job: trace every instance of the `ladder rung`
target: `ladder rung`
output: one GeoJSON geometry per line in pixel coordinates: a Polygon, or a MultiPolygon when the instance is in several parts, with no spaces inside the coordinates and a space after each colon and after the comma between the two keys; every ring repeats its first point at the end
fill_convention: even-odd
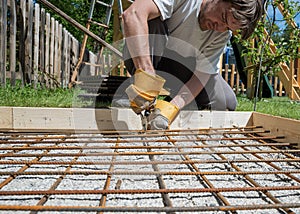
{"type": "Polygon", "coordinates": [[[97,3],[107,7],[112,7],[112,5],[106,3],[101,1],[96,1],[97,3]]]}
{"type": "Polygon", "coordinates": [[[109,28],[110,27],[104,24],[100,23],[99,23],[95,21],[90,21],[91,23],[105,28],[109,28]]]}
{"type": "Polygon", "coordinates": [[[300,86],[297,84],[293,84],[292,87],[297,88],[299,88],[300,86]]]}

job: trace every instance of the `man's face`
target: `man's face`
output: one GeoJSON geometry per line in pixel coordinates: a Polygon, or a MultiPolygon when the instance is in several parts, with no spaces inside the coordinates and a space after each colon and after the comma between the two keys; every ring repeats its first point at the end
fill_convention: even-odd
{"type": "Polygon", "coordinates": [[[231,10],[231,3],[222,1],[223,0],[204,0],[201,6],[201,8],[198,20],[201,30],[212,30],[220,32],[225,32],[226,30],[230,30],[234,31],[239,29],[240,25],[238,21],[233,17],[231,10]]]}

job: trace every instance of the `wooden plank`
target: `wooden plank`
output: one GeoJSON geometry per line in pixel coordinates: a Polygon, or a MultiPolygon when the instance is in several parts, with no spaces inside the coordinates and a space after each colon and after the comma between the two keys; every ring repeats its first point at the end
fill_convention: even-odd
{"type": "Polygon", "coordinates": [[[30,83],[32,79],[32,77],[31,73],[33,68],[32,65],[33,61],[32,52],[32,47],[33,43],[32,39],[33,27],[33,3],[32,1],[28,1],[27,7],[28,9],[28,17],[26,21],[27,30],[27,34],[25,42],[25,81],[26,83],[30,83]]]}
{"type": "Polygon", "coordinates": [[[58,80],[59,64],[59,25],[58,21],[55,20],[54,29],[55,27],[53,38],[54,36],[54,54],[53,58],[54,56],[53,69],[54,67],[53,74],[53,81],[58,80]]]}
{"type": "Polygon", "coordinates": [[[25,61],[25,48],[26,28],[26,0],[22,1],[20,1],[20,11],[21,13],[19,17],[20,17],[20,20],[18,25],[19,27],[20,36],[19,39],[20,39],[19,44],[19,58],[20,64],[19,68],[21,72],[22,84],[24,85],[26,80],[25,67],[26,62],[25,61]]]}
{"type": "Polygon", "coordinates": [[[33,63],[33,74],[34,72],[33,78],[33,82],[35,87],[36,87],[38,83],[39,65],[39,54],[40,30],[40,9],[39,4],[35,4],[34,7],[34,44],[33,63]]]}
{"type": "Polygon", "coordinates": [[[50,39],[51,27],[50,14],[48,13],[46,13],[46,18],[45,35],[46,33],[45,42],[45,77],[46,87],[49,88],[50,86],[50,81],[49,77],[50,73],[50,65],[51,67],[50,58],[50,39]]]}
{"type": "Polygon", "coordinates": [[[70,109],[48,108],[41,108],[13,107],[13,117],[14,129],[31,130],[51,130],[66,129],[70,129],[74,128],[72,112],[70,109]]]}
{"type": "Polygon", "coordinates": [[[281,81],[279,83],[279,95],[280,97],[283,96],[283,85],[281,81]]]}
{"type": "Polygon", "coordinates": [[[57,48],[58,52],[57,56],[58,60],[57,63],[57,69],[59,69],[55,72],[57,72],[57,81],[60,85],[61,87],[62,83],[61,75],[62,69],[62,24],[59,24],[58,27],[58,50],[57,48]]]}
{"type": "Polygon", "coordinates": [[[66,72],[66,81],[65,85],[67,88],[70,80],[71,74],[71,50],[72,48],[71,35],[68,31],[67,33],[67,46],[66,63],[66,67],[67,65],[66,72]]]}
{"type": "Polygon", "coordinates": [[[49,83],[51,88],[53,87],[53,83],[54,69],[54,48],[55,32],[55,21],[53,17],[51,17],[51,21],[50,34],[50,41],[49,64],[49,79],[50,79],[49,83]]]}
{"type": "Polygon", "coordinates": [[[227,64],[225,64],[225,71],[224,78],[227,83],[228,83],[228,75],[229,65],[227,64]]]}
{"type": "MultiPolygon", "coordinates": [[[[296,59],[295,58],[295,63],[296,77],[298,85],[300,85],[300,57],[296,59]]],[[[300,54],[300,47],[298,47],[298,54],[300,54]]]]}
{"type": "MultiPolygon", "coordinates": [[[[60,108],[9,107],[0,107],[0,129],[8,129],[40,131],[83,130],[141,130],[141,124],[140,117],[134,113],[131,109],[121,109],[117,108],[105,109],[60,108]]],[[[258,113],[246,112],[212,111],[182,111],[171,125],[171,129],[206,128],[236,127],[253,126],[262,126],[266,130],[270,130],[271,133],[266,133],[261,135],[285,136],[285,139],[277,139],[276,141],[294,144],[300,149],[300,121],[258,113]]]]}
{"type": "MultiPolygon", "coordinates": [[[[141,129],[140,117],[134,113],[131,109],[93,109],[71,108],[44,108],[22,107],[12,107],[12,114],[13,127],[9,126],[11,129],[27,131],[36,131],[34,132],[43,131],[65,131],[88,130],[92,131],[105,130],[132,130],[141,129]]],[[[3,125],[0,128],[9,128],[3,125]]],[[[8,122],[4,123],[8,125],[8,122]]]]}
{"type": "MultiPolygon", "coordinates": [[[[72,60],[72,65],[73,67],[71,68],[72,72],[75,70],[75,67],[77,63],[79,55],[80,50],[80,46],[78,40],[76,40],[72,35],[72,54],[71,52],[72,60]]],[[[72,74],[73,76],[73,73],[72,74]]]]}
{"type": "Polygon", "coordinates": [[[0,8],[1,13],[0,16],[0,86],[2,85],[6,86],[6,60],[7,42],[6,38],[7,28],[7,0],[2,0],[0,4],[1,7],[0,8]]]}
{"type": "Polygon", "coordinates": [[[13,119],[12,109],[11,107],[0,107],[0,129],[11,129],[13,128],[13,124],[12,117],[13,119]]]}
{"type": "Polygon", "coordinates": [[[16,80],[16,39],[16,27],[17,17],[15,0],[10,0],[10,27],[9,54],[10,59],[9,60],[11,78],[10,81],[12,86],[15,86],[16,80]]]}
{"type": "Polygon", "coordinates": [[[235,66],[236,65],[232,64],[231,69],[230,84],[231,88],[234,88],[234,84],[235,70],[235,66]]]}
{"type": "Polygon", "coordinates": [[[238,71],[236,74],[236,89],[235,94],[238,94],[239,93],[240,83],[240,77],[238,71]]]}
{"type": "Polygon", "coordinates": [[[170,128],[172,129],[176,129],[180,128],[184,129],[195,128],[211,128],[230,127],[235,126],[239,127],[243,127],[247,125],[252,125],[252,121],[251,117],[253,112],[247,112],[225,111],[181,111],[177,118],[175,119],[170,128]]]}
{"type": "Polygon", "coordinates": [[[91,76],[95,76],[96,68],[96,66],[92,66],[96,64],[96,62],[97,54],[96,56],[93,52],[89,51],[89,60],[91,64],[89,67],[90,72],[89,70],[89,72],[91,76]]]}
{"type": "Polygon", "coordinates": [[[279,93],[277,93],[278,87],[278,78],[279,77],[275,76],[274,81],[274,88],[273,86],[274,90],[275,96],[279,93]]]}
{"type": "Polygon", "coordinates": [[[66,76],[68,60],[67,56],[68,54],[68,33],[65,28],[64,30],[63,28],[62,38],[63,36],[62,42],[63,40],[62,47],[62,65],[61,76],[62,80],[61,81],[61,85],[62,87],[66,87],[68,82],[67,83],[66,76]]]}
{"type": "Polygon", "coordinates": [[[283,139],[278,139],[279,142],[283,142],[297,144],[297,148],[300,148],[300,121],[281,117],[273,116],[265,114],[254,112],[253,115],[253,124],[256,125],[260,126],[260,125],[264,127],[264,129],[270,130],[270,131],[272,135],[281,136],[285,136],[285,138],[283,139]]]}
{"type": "Polygon", "coordinates": [[[40,32],[40,46],[39,62],[40,62],[39,66],[41,73],[41,75],[39,79],[40,80],[42,84],[44,84],[45,78],[45,54],[46,50],[45,45],[45,37],[46,19],[46,13],[44,8],[42,8],[41,11],[41,16],[40,27],[41,25],[40,32]]]}

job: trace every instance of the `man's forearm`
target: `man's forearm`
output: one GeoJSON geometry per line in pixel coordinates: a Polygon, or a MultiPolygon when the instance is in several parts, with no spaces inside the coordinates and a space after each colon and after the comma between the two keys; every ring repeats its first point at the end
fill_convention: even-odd
{"type": "Polygon", "coordinates": [[[154,17],[159,15],[157,8],[152,1],[140,1],[136,0],[123,14],[123,21],[124,35],[126,39],[127,46],[133,61],[136,69],[140,69],[144,70],[149,73],[155,73],[155,71],[151,60],[149,48],[148,31],[148,20],[154,17]],[[146,9],[140,7],[144,7],[147,6],[146,9]]]}
{"type": "Polygon", "coordinates": [[[181,109],[185,106],[192,102],[198,94],[202,91],[209,79],[211,75],[203,73],[197,74],[199,75],[193,75],[189,81],[182,87],[177,95],[172,99],[171,103],[177,106],[181,109]]]}

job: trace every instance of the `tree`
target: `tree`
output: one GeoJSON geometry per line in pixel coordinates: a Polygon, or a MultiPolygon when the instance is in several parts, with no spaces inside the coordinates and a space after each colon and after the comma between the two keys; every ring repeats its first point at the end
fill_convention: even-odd
{"type": "MultiPolygon", "coordinates": [[[[86,27],[90,10],[90,0],[63,0],[65,1],[57,0],[47,0],[54,5],[73,19],[82,25],[86,27]]],[[[83,40],[84,33],[69,23],[65,19],[61,18],[58,14],[56,14],[52,11],[46,9],[55,19],[62,23],[65,28],[79,41],[83,40]]],[[[98,4],[97,3],[93,15],[93,20],[99,23],[103,23],[106,18],[106,8],[98,4]]],[[[105,28],[100,26],[91,24],[91,31],[101,37],[104,37],[103,33],[105,28]]],[[[87,48],[92,51],[96,52],[98,48],[98,45],[93,39],[89,38],[87,44],[87,48]]],[[[108,33],[106,38],[104,39],[108,42],[112,41],[111,40],[111,34],[113,33],[108,33]]],[[[105,0],[102,2],[109,3],[109,0],[105,0]]],[[[107,30],[110,31],[112,30],[107,30]]]]}
{"type": "Polygon", "coordinates": [[[271,18],[267,13],[264,17],[258,24],[258,25],[250,39],[246,41],[241,40],[240,36],[236,37],[238,43],[240,43],[245,47],[242,55],[246,57],[248,64],[252,64],[251,68],[256,78],[252,86],[252,92],[255,92],[259,94],[251,93],[248,98],[261,97],[262,93],[261,89],[256,91],[255,89],[257,85],[261,85],[262,75],[274,75],[281,70],[279,63],[284,61],[287,65],[292,60],[300,57],[299,52],[300,44],[299,39],[300,31],[299,26],[296,25],[292,26],[291,23],[293,23],[296,16],[298,15],[300,7],[298,2],[285,0],[282,1],[278,0],[267,0],[267,6],[273,13],[271,18]],[[279,27],[276,23],[279,11],[276,9],[280,3],[283,7],[285,12],[283,16],[285,23],[283,30],[279,28],[279,27]],[[272,40],[277,48],[275,55],[270,50],[270,41],[272,40]],[[266,30],[268,35],[264,34],[266,30]]]}

